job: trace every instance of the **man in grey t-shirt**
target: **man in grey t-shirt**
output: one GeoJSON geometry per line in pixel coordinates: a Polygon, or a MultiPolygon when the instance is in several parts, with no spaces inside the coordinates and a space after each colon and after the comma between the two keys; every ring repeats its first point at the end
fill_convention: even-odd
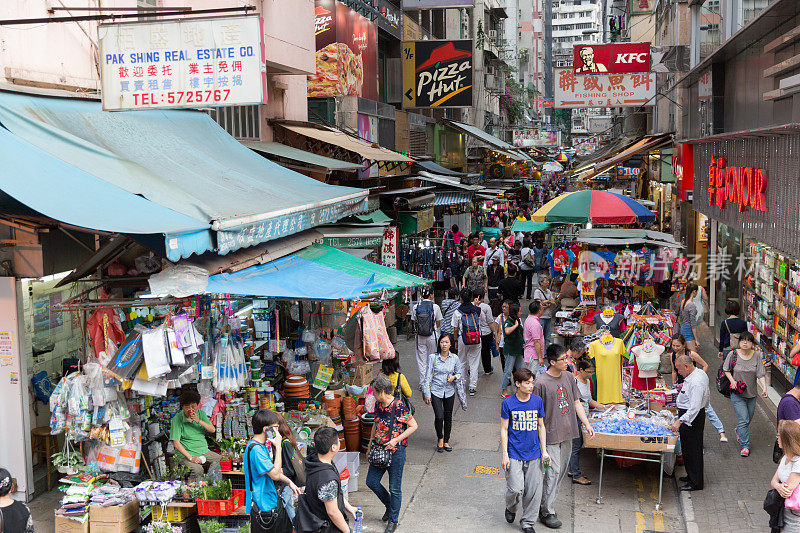
{"type": "Polygon", "coordinates": [[[542,398],[545,410],[545,425],[547,437],[547,451],[551,458],[551,468],[545,471],[542,501],[540,508],[540,520],[547,528],[559,528],[563,523],[555,516],[554,503],[557,497],[559,485],[566,474],[572,447],[572,440],[580,435],[576,416],[583,423],[590,438],[594,437],[594,431],[589,422],[580,400],[580,394],[574,377],[567,371],[568,359],[565,347],[553,344],[546,348],[547,371],[537,377],[532,393],[542,398]]]}

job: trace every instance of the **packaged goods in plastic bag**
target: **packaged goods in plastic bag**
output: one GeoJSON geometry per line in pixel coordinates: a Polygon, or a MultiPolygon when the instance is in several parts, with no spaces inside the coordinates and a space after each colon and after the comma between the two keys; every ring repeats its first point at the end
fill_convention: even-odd
{"type": "Polygon", "coordinates": [[[305,331],[304,329],[302,336],[302,340],[304,343],[311,344],[315,342],[317,337],[315,331],[310,329],[306,329],[305,331]]]}
{"type": "Polygon", "coordinates": [[[107,370],[121,379],[132,379],[140,367],[144,357],[142,345],[142,332],[147,330],[140,325],[136,325],[127,335],[113,357],[108,362],[106,366],[107,370]]]}
{"type": "Polygon", "coordinates": [[[302,375],[310,372],[310,366],[308,361],[293,361],[287,365],[287,371],[292,374],[298,375],[302,375]]]}
{"type": "Polygon", "coordinates": [[[104,472],[117,472],[117,464],[120,452],[120,448],[116,448],[108,445],[103,444],[97,452],[96,459],[99,469],[104,472]]]}
{"type": "Polygon", "coordinates": [[[208,283],[209,273],[204,269],[196,266],[188,265],[174,265],[150,276],[148,280],[151,294],[156,295],[168,295],[181,298],[205,293],[208,283]]]}
{"type": "Polygon", "coordinates": [[[322,361],[329,361],[331,356],[331,345],[327,340],[323,339],[318,339],[314,345],[314,352],[317,358],[322,361]]]}
{"type": "Polygon", "coordinates": [[[146,331],[142,334],[142,343],[144,354],[145,365],[148,377],[152,380],[169,372],[171,369],[169,362],[168,349],[164,326],[160,326],[146,331]]]}

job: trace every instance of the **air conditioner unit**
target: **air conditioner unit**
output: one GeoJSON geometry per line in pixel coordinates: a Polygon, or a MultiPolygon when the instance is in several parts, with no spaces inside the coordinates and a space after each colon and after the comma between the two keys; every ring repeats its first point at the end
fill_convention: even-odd
{"type": "Polygon", "coordinates": [[[495,76],[488,73],[485,77],[485,88],[488,90],[494,90],[496,89],[496,85],[495,76]]]}
{"type": "Polygon", "coordinates": [[[491,41],[495,41],[497,38],[497,31],[495,30],[489,30],[488,33],[488,37],[491,41]]]}

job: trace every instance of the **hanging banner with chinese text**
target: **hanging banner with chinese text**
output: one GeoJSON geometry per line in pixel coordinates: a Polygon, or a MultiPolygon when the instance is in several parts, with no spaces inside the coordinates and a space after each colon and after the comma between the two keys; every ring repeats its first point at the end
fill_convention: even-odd
{"type": "Polygon", "coordinates": [[[266,92],[262,22],[259,16],[234,16],[195,19],[109,24],[99,25],[98,32],[101,68],[102,102],[104,110],[129,110],[153,108],[189,108],[266,103],[266,92]]]}
{"type": "Polygon", "coordinates": [[[655,98],[656,86],[654,73],[596,74],[585,74],[577,77],[572,69],[556,69],[555,74],[555,108],[626,107],[651,106],[655,105],[655,98]]]}
{"type": "Polygon", "coordinates": [[[398,228],[395,226],[389,226],[384,229],[381,250],[381,264],[393,268],[397,268],[398,266],[397,260],[398,252],[398,228]]]}

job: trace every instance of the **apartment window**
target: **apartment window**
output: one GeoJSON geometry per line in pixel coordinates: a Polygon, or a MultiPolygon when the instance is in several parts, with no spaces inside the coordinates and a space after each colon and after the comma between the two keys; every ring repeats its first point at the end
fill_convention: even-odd
{"type": "Polygon", "coordinates": [[[213,108],[207,111],[211,118],[216,122],[232,136],[237,139],[260,140],[260,130],[259,109],[259,105],[249,105],[247,106],[235,106],[219,107],[213,108]]]}

